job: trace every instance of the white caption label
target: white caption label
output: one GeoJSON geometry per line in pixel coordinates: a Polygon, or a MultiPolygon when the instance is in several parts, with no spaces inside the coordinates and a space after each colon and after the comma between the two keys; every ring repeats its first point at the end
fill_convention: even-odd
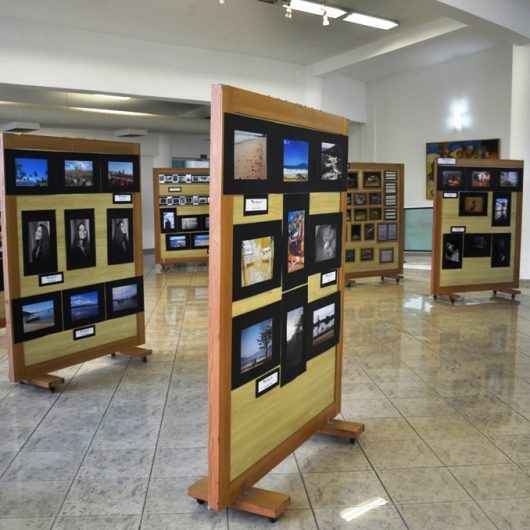
{"type": "Polygon", "coordinates": [[[321,283],[324,285],[335,282],[337,277],[337,272],[335,271],[331,271],[333,272],[323,273],[321,277],[321,283]]]}
{"type": "Polygon", "coordinates": [[[258,394],[260,394],[272,386],[277,384],[279,380],[279,373],[280,372],[276,371],[258,382],[258,394]]]}
{"type": "Polygon", "coordinates": [[[245,201],[245,212],[254,212],[267,211],[267,198],[246,198],[245,201]]]}

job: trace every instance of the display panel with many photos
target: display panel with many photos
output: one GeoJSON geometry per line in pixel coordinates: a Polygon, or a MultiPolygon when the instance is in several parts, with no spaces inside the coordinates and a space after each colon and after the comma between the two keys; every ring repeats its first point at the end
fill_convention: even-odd
{"type": "Polygon", "coordinates": [[[36,378],[48,372],[108,353],[131,350],[144,343],[142,235],[138,144],[115,142],[5,134],[2,138],[1,163],[2,200],[6,209],[2,212],[5,295],[9,310],[6,316],[11,380],[16,381],[36,378]]]}
{"type": "Polygon", "coordinates": [[[433,248],[431,291],[433,295],[449,295],[460,292],[486,290],[517,289],[519,282],[519,271],[522,209],[523,163],[519,161],[505,160],[453,160],[450,164],[436,165],[436,191],[434,199],[433,248]]]}
{"type": "MultiPolygon", "coordinates": [[[[227,86],[218,85],[213,87],[212,108],[210,214],[212,220],[209,268],[209,485],[215,484],[202,496],[214,510],[224,509],[242,486],[248,487],[296,449],[307,437],[340,412],[341,360],[342,356],[343,224],[347,170],[347,120],[298,105],[227,86]]],[[[190,495],[203,487],[200,483],[190,489],[190,495]]]]}
{"type": "Polygon", "coordinates": [[[208,261],[209,235],[209,190],[210,172],[209,168],[184,169],[166,168],[154,168],[153,173],[154,207],[155,245],[155,262],[164,268],[172,264],[187,261],[208,261]]]}
{"type": "Polygon", "coordinates": [[[347,280],[371,276],[392,277],[399,279],[403,272],[404,220],[403,198],[404,194],[404,164],[350,163],[348,167],[347,196],[346,200],[344,266],[347,280]]]}

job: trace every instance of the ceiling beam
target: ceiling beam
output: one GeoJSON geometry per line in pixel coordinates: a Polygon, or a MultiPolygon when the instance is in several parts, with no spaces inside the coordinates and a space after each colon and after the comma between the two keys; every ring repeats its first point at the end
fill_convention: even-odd
{"type": "Polygon", "coordinates": [[[367,61],[383,55],[439,37],[466,27],[465,23],[443,17],[430,22],[411,28],[401,28],[394,30],[384,37],[372,43],[345,52],[315,63],[309,67],[312,75],[318,76],[322,76],[339,71],[349,66],[367,61]]]}

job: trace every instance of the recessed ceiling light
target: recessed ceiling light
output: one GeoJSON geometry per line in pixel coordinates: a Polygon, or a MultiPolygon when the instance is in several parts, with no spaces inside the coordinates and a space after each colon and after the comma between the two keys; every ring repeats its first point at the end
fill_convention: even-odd
{"type": "Polygon", "coordinates": [[[345,20],[344,21],[357,24],[384,30],[389,30],[399,26],[399,23],[391,20],[372,16],[354,12],[350,14],[346,17],[341,20],[345,20]]]}
{"type": "Polygon", "coordinates": [[[105,109],[85,107],[78,107],[72,106],[67,109],[73,110],[105,114],[123,115],[127,116],[150,117],[158,116],[156,114],[139,112],[119,110],[109,109],[105,109]]]}
{"type": "Polygon", "coordinates": [[[326,13],[329,18],[336,19],[342,17],[348,12],[340,8],[325,5],[317,2],[313,2],[306,0],[291,0],[286,4],[293,10],[299,11],[311,14],[322,16],[326,13]]]}

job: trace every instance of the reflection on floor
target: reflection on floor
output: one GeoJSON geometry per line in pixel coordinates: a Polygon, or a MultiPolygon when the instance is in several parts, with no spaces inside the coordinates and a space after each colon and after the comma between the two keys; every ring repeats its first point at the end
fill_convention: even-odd
{"type": "Polygon", "coordinates": [[[418,270],[431,271],[431,252],[406,252],[404,258],[404,271],[413,270],[418,270]]]}
{"type": "Polygon", "coordinates": [[[367,430],[359,446],[316,436],[262,481],[262,485],[292,494],[292,510],[276,524],[232,512],[212,514],[185,497],[186,486],[206,471],[206,420],[207,275],[204,267],[190,267],[166,274],[156,274],[151,266],[146,279],[148,343],[156,352],[149,364],[107,357],[63,371],[68,383],[56,395],[6,382],[7,362],[2,358],[0,387],[0,529],[142,529],[323,529],[468,529],[530,529],[530,297],[526,289],[519,305],[489,299],[487,295],[468,295],[464,304],[454,306],[429,300],[427,272],[411,270],[400,285],[367,280],[347,291],[345,307],[345,362],[343,414],[348,419],[365,421],[367,430]],[[380,498],[389,501],[348,522],[340,519],[340,510],[380,498]]]}

